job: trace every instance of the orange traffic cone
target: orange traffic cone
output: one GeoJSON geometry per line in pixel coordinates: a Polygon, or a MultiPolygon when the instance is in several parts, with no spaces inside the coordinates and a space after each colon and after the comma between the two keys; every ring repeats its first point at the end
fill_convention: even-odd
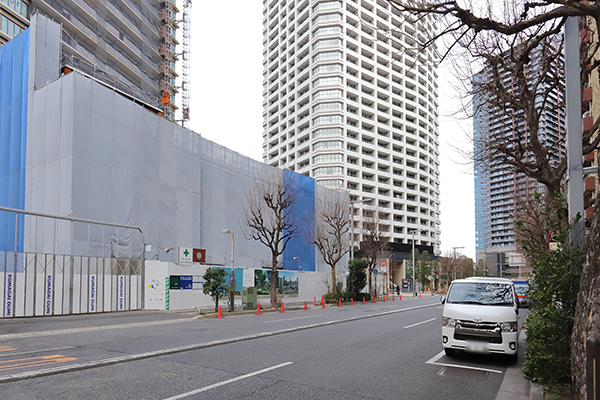
{"type": "Polygon", "coordinates": [[[402,300],[402,296],[403,295],[399,294],[399,300],[402,300]]]}
{"type": "Polygon", "coordinates": [[[383,302],[386,302],[386,296],[383,296],[383,302]]]}
{"type": "Polygon", "coordinates": [[[316,305],[316,295],[313,300],[313,305],[316,305]]]}
{"type": "Polygon", "coordinates": [[[321,303],[322,305],[323,310],[325,307],[325,303],[324,302],[321,303]]]}
{"type": "Polygon", "coordinates": [[[342,307],[341,297],[339,300],[339,307],[342,307]]]}
{"type": "Polygon", "coordinates": [[[322,296],[321,300],[321,304],[324,304],[324,297],[322,296]]]}
{"type": "Polygon", "coordinates": [[[353,298],[351,298],[351,305],[354,305],[353,298]]]}
{"type": "Polygon", "coordinates": [[[421,293],[419,293],[419,298],[423,298],[421,296],[421,293]]]}
{"type": "Polygon", "coordinates": [[[376,296],[373,297],[373,302],[376,303],[376,296]]]}
{"type": "Polygon", "coordinates": [[[216,318],[223,318],[222,313],[221,306],[219,306],[218,313],[218,317],[216,318]]]}
{"type": "Polygon", "coordinates": [[[395,301],[395,298],[393,294],[392,299],[392,301],[395,301]]]}
{"type": "Polygon", "coordinates": [[[284,304],[282,301],[281,307],[281,311],[279,312],[284,313],[285,312],[284,308],[284,304]]]}
{"type": "Polygon", "coordinates": [[[257,311],[256,315],[262,315],[260,309],[260,304],[258,304],[257,307],[257,311]]]}
{"type": "Polygon", "coordinates": [[[304,310],[307,310],[307,303],[305,300],[304,306],[304,310]]]}
{"type": "Polygon", "coordinates": [[[365,304],[365,298],[363,297],[362,303],[365,304]]]}

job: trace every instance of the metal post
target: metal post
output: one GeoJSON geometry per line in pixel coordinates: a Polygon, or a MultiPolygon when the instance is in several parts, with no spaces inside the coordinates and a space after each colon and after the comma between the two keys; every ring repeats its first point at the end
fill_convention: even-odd
{"type": "Polygon", "coordinates": [[[417,296],[416,295],[415,275],[415,240],[414,236],[415,232],[414,230],[410,233],[412,233],[412,279],[413,293],[413,297],[417,296]]]}
{"type": "Polygon", "coordinates": [[[582,217],[573,227],[570,232],[569,239],[572,244],[585,244],[585,238],[583,184],[582,128],[580,73],[579,22],[578,17],[568,17],[565,26],[565,45],[564,49],[565,59],[566,101],[566,119],[567,125],[566,134],[568,167],[567,168],[567,195],[570,223],[578,214],[582,217]]]}
{"type": "Polygon", "coordinates": [[[234,231],[229,229],[225,229],[221,232],[226,233],[231,233],[231,270],[230,280],[229,307],[229,312],[234,312],[235,290],[236,285],[235,281],[234,258],[234,231]]]}

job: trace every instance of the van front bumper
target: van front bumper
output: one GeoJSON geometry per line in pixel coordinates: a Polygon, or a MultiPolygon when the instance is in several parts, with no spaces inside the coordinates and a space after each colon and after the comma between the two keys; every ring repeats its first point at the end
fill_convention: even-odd
{"type": "Polygon", "coordinates": [[[443,347],[452,349],[461,350],[478,353],[494,353],[512,355],[518,353],[518,332],[500,332],[496,335],[491,335],[487,334],[483,336],[479,336],[474,334],[467,334],[457,333],[455,328],[442,327],[442,343],[443,347]]]}

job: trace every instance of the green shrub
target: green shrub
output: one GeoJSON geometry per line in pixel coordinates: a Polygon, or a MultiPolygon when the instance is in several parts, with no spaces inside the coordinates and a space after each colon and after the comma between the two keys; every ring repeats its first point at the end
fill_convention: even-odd
{"type": "Polygon", "coordinates": [[[559,244],[558,249],[548,254],[547,249],[542,249],[524,246],[528,256],[532,259],[532,266],[534,272],[528,297],[531,302],[531,311],[524,325],[527,333],[526,340],[525,360],[521,370],[527,379],[537,382],[543,385],[552,385],[570,382],[571,376],[571,336],[580,277],[585,256],[584,248],[571,246],[568,242],[568,229],[563,229],[555,236],[559,244]]]}

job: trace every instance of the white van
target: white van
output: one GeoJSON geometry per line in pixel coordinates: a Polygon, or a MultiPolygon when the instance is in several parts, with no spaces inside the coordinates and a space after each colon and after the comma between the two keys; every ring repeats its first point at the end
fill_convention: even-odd
{"type": "Polygon", "coordinates": [[[517,360],[518,346],[518,311],[519,305],[513,282],[509,279],[499,278],[474,277],[452,281],[446,297],[442,297],[443,308],[442,329],[442,342],[446,355],[451,356],[458,350],[483,353],[496,353],[510,355],[513,361],[517,360]]]}

